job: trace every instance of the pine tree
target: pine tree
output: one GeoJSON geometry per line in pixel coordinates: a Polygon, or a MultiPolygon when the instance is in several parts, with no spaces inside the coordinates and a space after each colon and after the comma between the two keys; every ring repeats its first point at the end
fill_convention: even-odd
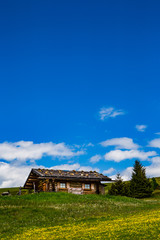
{"type": "Polygon", "coordinates": [[[145,171],[145,169],[140,162],[141,161],[136,160],[134,166],[132,174],[132,177],[130,182],[130,186],[131,196],[137,198],[150,197],[153,191],[153,189],[152,184],[149,179],[147,179],[145,171]]]}
{"type": "Polygon", "coordinates": [[[111,185],[111,187],[108,192],[110,195],[120,195],[124,196],[125,194],[124,184],[121,178],[119,172],[116,177],[116,182],[111,185]]]}
{"type": "Polygon", "coordinates": [[[131,195],[130,186],[130,182],[124,182],[124,196],[130,197],[131,195]]]}

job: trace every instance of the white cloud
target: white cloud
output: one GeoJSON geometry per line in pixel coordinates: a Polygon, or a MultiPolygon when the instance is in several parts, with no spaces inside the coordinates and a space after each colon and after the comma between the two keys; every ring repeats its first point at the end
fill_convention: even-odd
{"type": "Polygon", "coordinates": [[[100,169],[98,168],[93,168],[89,166],[82,166],[78,169],[76,170],[81,171],[83,170],[84,171],[95,171],[100,172],[100,169]]]}
{"type": "Polygon", "coordinates": [[[17,160],[20,162],[24,162],[27,160],[36,160],[40,159],[44,156],[61,157],[71,157],[83,154],[85,153],[82,151],[76,151],[72,148],[68,146],[64,143],[60,143],[56,144],[51,142],[45,143],[40,143],[36,144],[31,141],[20,141],[18,142],[13,142],[15,143],[8,142],[0,143],[0,159],[5,159],[3,160],[10,161],[17,160]]]}
{"type": "Polygon", "coordinates": [[[153,140],[149,142],[149,146],[152,147],[156,148],[160,148],[160,138],[155,138],[157,139],[153,139],[153,140]]]}
{"type": "Polygon", "coordinates": [[[146,173],[148,177],[159,177],[160,175],[160,157],[156,157],[152,158],[152,163],[151,165],[146,167],[146,173]]]}
{"type": "MultiPolygon", "coordinates": [[[[131,178],[133,167],[129,167],[125,169],[126,170],[121,171],[120,175],[123,181],[127,181],[131,179],[131,178]]],[[[116,175],[108,176],[113,180],[115,180],[117,175],[115,174],[116,175]]]]}
{"type": "Polygon", "coordinates": [[[151,165],[145,167],[146,171],[147,178],[148,177],[159,177],[160,175],[160,157],[158,156],[154,157],[149,160],[151,161],[151,165]]]}
{"type": "Polygon", "coordinates": [[[19,166],[8,164],[9,163],[0,162],[0,188],[15,187],[23,186],[24,183],[31,169],[31,166],[19,166]]]}
{"type": "Polygon", "coordinates": [[[156,156],[158,154],[154,151],[144,152],[143,151],[135,150],[131,150],[127,151],[129,150],[124,151],[120,150],[114,150],[112,151],[111,151],[105,154],[105,160],[113,161],[118,162],[119,162],[126,159],[132,159],[136,158],[142,160],[146,160],[150,157],[152,156],[156,156]]]}
{"type": "Polygon", "coordinates": [[[104,120],[108,118],[114,118],[119,115],[123,115],[126,113],[122,110],[116,110],[115,108],[111,107],[107,108],[103,107],[104,108],[101,108],[99,112],[100,120],[104,120]]]}
{"type": "Polygon", "coordinates": [[[81,170],[86,171],[99,171],[97,172],[101,171],[97,168],[93,168],[89,166],[82,166],[78,163],[74,163],[76,164],[64,164],[51,167],[51,169],[55,169],[66,170],[72,170],[83,171],[81,170]]]}
{"type": "Polygon", "coordinates": [[[157,157],[153,157],[151,160],[152,164],[155,164],[160,165],[160,157],[158,155],[157,157]]]}
{"type": "Polygon", "coordinates": [[[114,138],[101,142],[100,144],[105,147],[110,146],[116,146],[116,148],[123,149],[138,149],[140,147],[137,143],[136,145],[131,138],[123,137],[121,138],[114,138]]]}
{"type": "Polygon", "coordinates": [[[137,131],[144,132],[145,132],[145,131],[147,127],[147,125],[137,125],[135,126],[137,130],[137,131]]]}
{"type": "Polygon", "coordinates": [[[158,132],[154,134],[159,135],[160,135],[160,132],[158,132]]]}
{"type": "Polygon", "coordinates": [[[152,177],[159,177],[160,175],[160,166],[159,164],[158,169],[156,165],[154,165],[156,166],[152,165],[148,167],[146,167],[146,172],[147,176],[151,178],[152,177]]]}
{"type": "Polygon", "coordinates": [[[100,161],[102,158],[102,156],[97,154],[98,155],[95,155],[90,158],[90,162],[92,163],[96,163],[100,161]]]}
{"type": "Polygon", "coordinates": [[[63,164],[54,166],[49,169],[62,170],[76,170],[80,168],[80,164],[78,163],[74,163],[76,164],[63,164]]]}
{"type": "Polygon", "coordinates": [[[114,172],[116,170],[114,168],[110,168],[108,169],[103,171],[103,174],[110,174],[114,172]]]}
{"type": "Polygon", "coordinates": [[[122,172],[121,174],[123,181],[127,181],[131,179],[131,178],[133,167],[129,167],[127,168],[123,171],[122,172]]]}

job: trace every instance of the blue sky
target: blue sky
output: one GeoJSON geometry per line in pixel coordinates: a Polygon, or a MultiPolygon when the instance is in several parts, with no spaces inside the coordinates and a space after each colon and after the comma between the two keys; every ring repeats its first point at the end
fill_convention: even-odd
{"type": "Polygon", "coordinates": [[[160,135],[155,133],[160,133],[160,96],[159,92],[160,86],[160,18],[159,11],[160,5],[159,1],[47,1],[8,1],[0,2],[0,42],[1,46],[0,65],[0,186],[5,187],[23,184],[30,169],[37,166],[50,168],[56,166],[55,168],[97,170],[113,177],[119,171],[125,179],[129,178],[134,159],[140,159],[147,168],[147,176],[160,176],[160,135]]]}

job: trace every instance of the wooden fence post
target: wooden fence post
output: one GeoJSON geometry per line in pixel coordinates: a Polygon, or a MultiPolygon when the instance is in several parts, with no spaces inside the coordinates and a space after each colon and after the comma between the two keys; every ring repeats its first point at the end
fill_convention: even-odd
{"type": "Polygon", "coordinates": [[[18,195],[21,195],[21,186],[19,187],[19,191],[18,195]]]}
{"type": "Polygon", "coordinates": [[[35,182],[33,182],[34,194],[36,191],[35,186],[35,182]]]}

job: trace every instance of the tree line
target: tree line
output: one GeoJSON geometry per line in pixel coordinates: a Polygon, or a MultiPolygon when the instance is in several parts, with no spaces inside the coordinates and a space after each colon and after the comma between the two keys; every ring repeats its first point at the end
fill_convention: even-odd
{"type": "Polygon", "coordinates": [[[150,197],[155,189],[159,187],[158,183],[157,183],[155,178],[152,178],[152,180],[147,178],[146,175],[145,169],[140,162],[141,161],[136,160],[134,164],[132,173],[131,180],[127,182],[123,182],[122,178],[121,177],[118,173],[115,181],[116,182],[112,184],[111,187],[108,192],[111,195],[118,195],[132,197],[137,198],[141,198],[150,197]]]}

